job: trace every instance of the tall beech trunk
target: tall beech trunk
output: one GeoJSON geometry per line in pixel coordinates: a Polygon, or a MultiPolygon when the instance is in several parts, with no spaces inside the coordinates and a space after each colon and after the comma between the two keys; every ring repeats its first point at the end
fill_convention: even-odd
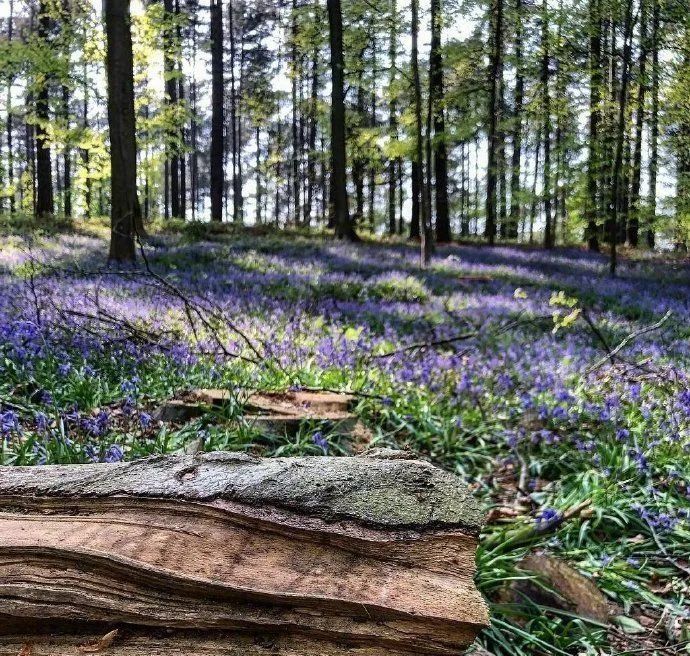
{"type": "Polygon", "coordinates": [[[236,77],[237,54],[235,25],[234,14],[235,6],[231,1],[228,6],[229,25],[230,61],[230,106],[232,174],[233,204],[233,222],[242,224],[243,218],[243,183],[241,171],[241,135],[238,112],[238,91],[236,77]]]}
{"type": "Polygon", "coordinates": [[[549,15],[548,0],[543,0],[541,22],[541,104],[543,124],[542,128],[543,132],[544,155],[543,174],[543,187],[542,191],[545,223],[544,234],[544,248],[550,248],[554,246],[555,238],[552,214],[551,164],[551,107],[549,85],[549,66],[550,54],[549,15]]]}
{"type": "Polygon", "coordinates": [[[639,10],[640,14],[640,49],[638,71],[638,91],[636,105],[634,154],[632,160],[632,174],[627,235],[627,240],[630,246],[637,247],[639,242],[640,197],[642,161],[642,146],[645,111],[645,102],[647,81],[646,76],[646,63],[648,47],[647,18],[647,5],[645,0],[640,0],[639,10]]]}
{"type": "Polygon", "coordinates": [[[537,188],[540,160],[542,137],[541,130],[536,135],[533,180],[531,197],[532,197],[529,215],[529,242],[531,245],[534,241],[534,227],[536,216],[538,209],[538,203],[537,188]]]}
{"type": "Polygon", "coordinates": [[[331,110],[331,175],[330,179],[331,211],[336,237],[354,241],[358,239],[349,215],[346,179],[347,164],[345,130],[345,109],[343,31],[341,0],[327,0],[329,23],[330,62],[332,87],[331,110]]]}
{"type": "MultiPolygon", "coordinates": [[[[66,143],[63,156],[63,204],[64,214],[67,218],[72,216],[72,185],[71,162],[71,147],[66,143]]],[[[68,129],[70,120],[69,112],[70,94],[69,89],[66,85],[62,85],[62,103],[65,121],[68,129]]]]}
{"type": "MultiPolygon", "coordinates": [[[[304,209],[303,214],[303,221],[305,226],[310,226],[313,218],[313,208],[317,182],[316,159],[316,145],[318,121],[318,99],[319,77],[318,73],[319,59],[319,48],[315,47],[312,54],[311,69],[311,87],[309,107],[308,126],[307,178],[307,185],[304,209]]],[[[314,10],[319,13],[320,9],[317,5],[314,10]]]]}
{"type": "Polygon", "coordinates": [[[449,212],[448,187],[448,165],[445,126],[444,91],[444,78],[442,44],[442,0],[431,0],[431,39],[429,88],[430,104],[432,109],[434,137],[433,142],[433,164],[435,180],[435,218],[436,240],[440,242],[449,242],[451,238],[451,230],[449,212]]]}
{"type": "Polygon", "coordinates": [[[651,45],[652,49],[651,74],[650,150],[649,167],[649,197],[648,201],[650,214],[649,225],[646,232],[647,244],[650,249],[655,247],[655,231],[657,196],[658,160],[659,126],[659,85],[660,15],[660,0],[652,0],[652,24],[651,45]]]}
{"type": "Polygon", "coordinates": [[[619,205],[617,200],[621,195],[620,185],[622,170],[624,145],[626,129],[626,118],[632,46],[633,0],[627,0],[625,10],[623,45],[623,52],[619,96],[615,151],[611,179],[612,200],[609,205],[610,220],[609,225],[610,257],[609,272],[612,277],[616,276],[619,205]]]}
{"type": "MultiPolygon", "coordinates": [[[[35,127],[33,123],[25,120],[24,127],[24,135],[25,157],[26,166],[25,170],[29,177],[30,191],[30,205],[32,213],[36,213],[37,202],[36,167],[36,150],[35,127]]],[[[27,203],[23,197],[24,185],[20,185],[20,205],[23,209],[27,203]]],[[[27,106],[31,106],[34,102],[34,96],[30,91],[26,96],[26,102],[27,106]]]]}
{"type": "Polygon", "coordinates": [[[518,235],[518,230],[521,220],[521,191],[520,187],[522,144],[522,119],[524,99],[523,38],[523,7],[522,0],[516,0],[515,9],[515,82],[512,137],[510,220],[506,232],[506,236],[511,239],[516,239],[518,235]]]}
{"type": "MultiPolygon", "coordinates": [[[[186,139],[186,129],[184,125],[178,130],[178,136],[180,144],[181,152],[178,157],[179,179],[179,214],[182,219],[186,219],[187,182],[186,171],[186,158],[184,154],[186,139]]],[[[175,0],[175,14],[177,18],[176,35],[176,42],[180,51],[180,55],[176,61],[178,76],[177,82],[178,90],[177,95],[178,103],[183,104],[185,100],[184,80],[182,72],[182,33],[181,28],[180,5],[179,0],[175,0]]]]}
{"type": "Polygon", "coordinates": [[[413,159],[411,166],[411,219],[409,235],[409,239],[419,239],[420,235],[420,218],[421,212],[420,191],[420,168],[418,162],[413,159]]]}
{"type": "Polygon", "coordinates": [[[223,204],[224,174],[223,158],[224,152],[224,96],[223,63],[223,27],[222,0],[213,0],[211,6],[211,39],[212,89],[210,163],[210,185],[211,221],[222,222],[223,204]]]}
{"type": "MultiPolygon", "coordinates": [[[[397,74],[396,68],[398,44],[397,25],[397,0],[391,0],[390,15],[389,57],[390,65],[388,119],[389,138],[397,143],[398,137],[397,105],[394,86],[397,74]]],[[[388,163],[388,235],[396,235],[396,221],[397,158],[390,157],[388,163]]]]}
{"type": "Polygon", "coordinates": [[[135,260],[135,231],[140,230],[141,214],[137,194],[137,169],[134,100],[132,41],[130,26],[130,11],[129,0],[104,0],[107,47],[106,63],[108,98],[108,118],[110,141],[111,185],[111,235],[109,259],[122,262],[135,260]]]}
{"type": "Polygon", "coordinates": [[[503,64],[502,57],[503,25],[503,0],[492,0],[490,20],[490,59],[489,66],[488,127],[487,139],[488,147],[486,187],[486,211],[485,236],[490,246],[495,243],[497,223],[497,198],[499,169],[500,127],[500,89],[503,64]]]}
{"type": "Polygon", "coordinates": [[[260,127],[257,123],[255,127],[255,185],[256,189],[255,200],[255,221],[256,225],[261,225],[263,222],[262,208],[263,200],[263,189],[261,175],[261,154],[260,131],[260,127]]]}
{"type": "Polygon", "coordinates": [[[601,47],[601,0],[589,0],[589,79],[590,89],[589,112],[589,134],[588,145],[589,149],[587,169],[587,199],[585,209],[587,220],[585,235],[590,251],[599,251],[599,189],[601,169],[600,162],[599,130],[601,115],[600,106],[601,102],[602,74],[601,47]]]}
{"type": "MultiPolygon", "coordinates": [[[[370,65],[371,71],[371,108],[369,126],[373,131],[378,127],[377,116],[377,48],[376,33],[373,31],[370,37],[372,53],[370,65]]],[[[375,231],[375,212],[376,190],[376,163],[370,160],[368,174],[368,218],[369,228],[373,235],[375,231]]]]}
{"type": "MultiPolygon", "coordinates": [[[[49,145],[47,127],[50,119],[49,106],[49,81],[48,76],[44,76],[36,94],[36,111],[37,121],[35,129],[36,149],[36,182],[37,186],[35,214],[39,217],[47,217],[54,215],[54,200],[50,143],[49,145]]],[[[38,26],[38,37],[47,43],[50,29],[50,18],[48,14],[49,8],[43,0],[39,5],[38,26]]]]}
{"type": "MultiPolygon", "coordinates": [[[[88,220],[91,216],[92,194],[93,182],[91,177],[90,162],[90,149],[86,147],[81,150],[81,157],[82,165],[85,171],[84,213],[84,217],[88,220]]],[[[82,91],[83,96],[82,105],[82,127],[86,133],[89,127],[89,116],[90,82],[88,72],[88,63],[84,61],[82,74],[83,78],[82,91]]]]}
{"type": "MultiPolygon", "coordinates": [[[[167,154],[168,166],[170,205],[170,211],[173,218],[180,218],[179,162],[177,143],[179,138],[177,128],[172,128],[167,136],[169,141],[167,154]]],[[[164,33],[164,72],[166,92],[166,102],[173,107],[178,101],[178,85],[175,73],[177,47],[175,43],[175,32],[169,28],[164,33]]],[[[173,0],[164,0],[164,8],[167,20],[171,20],[176,14],[173,0]]]]}
{"type": "Polygon", "coordinates": [[[413,87],[413,100],[415,116],[415,156],[417,164],[416,176],[418,185],[420,202],[419,225],[420,249],[420,266],[424,268],[428,266],[431,256],[431,238],[429,196],[425,187],[424,172],[424,145],[422,97],[419,64],[419,0],[411,0],[411,56],[413,87]]]}
{"type": "MultiPolygon", "coordinates": [[[[11,191],[10,196],[10,213],[14,215],[16,208],[16,193],[14,187],[14,161],[13,138],[12,91],[14,78],[12,74],[8,75],[6,105],[7,111],[6,132],[7,138],[8,182],[8,186],[11,191]]],[[[8,44],[12,44],[13,39],[14,21],[14,0],[9,0],[8,24],[7,37],[8,44]]]]}
{"type": "MultiPolygon", "coordinates": [[[[355,226],[361,228],[363,222],[364,212],[364,173],[365,163],[362,155],[356,152],[353,158],[352,173],[353,182],[355,189],[355,209],[352,219],[355,226]]],[[[365,109],[365,97],[363,75],[364,74],[363,51],[360,58],[360,62],[358,74],[357,95],[357,119],[360,123],[363,122],[365,109]]]]}
{"type": "Polygon", "coordinates": [[[291,161],[292,171],[292,197],[293,205],[292,210],[294,226],[301,226],[300,170],[300,155],[299,110],[297,89],[301,71],[298,60],[298,49],[297,44],[298,34],[297,13],[298,9],[297,0],[292,0],[291,48],[291,97],[292,141],[291,145],[292,155],[291,161]]]}

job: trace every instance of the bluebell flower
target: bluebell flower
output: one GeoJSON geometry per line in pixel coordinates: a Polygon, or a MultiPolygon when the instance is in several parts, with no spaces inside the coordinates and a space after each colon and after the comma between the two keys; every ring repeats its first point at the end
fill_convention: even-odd
{"type": "Polygon", "coordinates": [[[540,510],[536,517],[537,525],[548,525],[552,523],[560,518],[561,514],[558,510],[551,508],[545,508],[540,510]]]}
{"type": "Polygon", "coordinates": [[[327,439],[323,436],[321,432],[315,432],[312,436],[312,442],[318,447],[326,454],[328,453],[329,444],[327,439]]]}

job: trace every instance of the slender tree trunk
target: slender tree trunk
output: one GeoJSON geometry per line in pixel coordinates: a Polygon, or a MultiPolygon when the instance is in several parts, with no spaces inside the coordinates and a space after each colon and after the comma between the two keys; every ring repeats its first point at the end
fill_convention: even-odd
{"type": "MultiPolygon", "coordinates": [[[[64,214],[67,218],[72,216],[72,195],[71,156],[71,148],[66,143],[63,158],[63,194],[64,214]]],[[[62,85],[62,98],[63,110],[67,127],[69,131],[69,124],[70,120],[69,115],[70,94],[67,86],[62,85]]]]}
{"type": "MultiPolygon", "coordinates": [[[[398,46],[397,23],[397,0],[390,0],[390,21],[389,54],[390,70],[389,85],[388,124],[389,136],[392,141],[397,142],[398,138],[397,105],[394,85],[397,75],[397,54],[398,46]]],[[[396,235],[396,195],[397,173],[397,157],[389,157],[387,169],[388,185],[388,235],[396,235]]]]}
{"type": "Polygon", "coordinates": [[[522,145],[522,119],[524,99],[523,38],[523,11],[522,0],[516,0],[515,9],[515,63],[516,73],[514,99],[512,143],[510,224],[506,234],[508,238],[514,239],[518,238],[518,230],[521,220],[521,192],[520,185],[522,145]]]}
{"type": "Polygon", "coordinates": [[[532,200],[529,215],[529,243],[533,245],[534,239],[534,227],[538,206],[537,186],[540,162],[541,143],[542,139],[541,132],[538,132],[536,137],[534,165],[534,172],[532,190],[532,200]]]}
{"type": "Polygon", "coordinates": [[[190,128],[190,143],[191,151],[189,159],[190,177],[190,192],[191,214],[192,221],[196,221],[196,217],[198,205],[199,171],[198,163],[199,159],[198,146],[198,107],[197,103],[198,85],[196,74],[197,66],[197,37],[197,19],[194,17],[192,27],[192,63],[193,71],[190,87],[191,117],[190,128]]]}
{"type": "Polygon", "coordinates": [[[429,197],[425,188],[424,173],[424,144],[422,99],[418,49],[419,31],[419,0],[411,0],[411,7],[412,19],[411,30],[412,42],[411,57],[413,84],[413,99],[415,115],[415,156],[418,164],[416,174],[418,183],[420,202],[419,230],[420,236],[420,267],[425,268],[431,260],[431,240],[430,217],[429,197]]]}
{"type": "MultiPolygon", "coordinates": [[[[167,171],[169,182],[170,211],[173,218],[180,218],[180,211],[179,168],[178,145],[179,137],[177,128],[172,128],[168,134],[167,160],[168,164],[167,171]]],[[[175,35],[173,28],[167,27],[164,34],[164,72],[166,91],[166,102],[171,106],[175,106],[178,101],[178,86],[175,72],[177,47],[175,35]]],[[[164,9],[167,21],[171,21],[176,16],[175,7],[173,0],[164,0],[164,9]]]]}
{"type": "Polygon", "coordinates": [[[635,128],[635,145],[632,164],[632,172],[627,239],[630,246],[637,247],[639,242],[640,204],[643,128],[644,128],[646,88],[647,84],[646,73],[646,65],[647,53],[649,46],[647,28],[647,5],[646,0],[640,0],[639,10],[640,16],[640,49],[638,71],[638,92],[636,105],[635,128]]]}
{"type": "MultiPolygon", "coordinates": [[[[313,217],[313,208],[317,182],[316,159],[316,145],[318,121],[318,99],[319,77],[318,73],[319,59],[319,47],[314,47],[312,55],[311,68],[311,91],[309,107],[308,153],[307,154],[307,184],[306,197],[304,211],[304,224],[308,227],[311,225],[313,217]]],[[[315,5],[315,13],[319,14],[320,8],[315,5]]]]}
{"type": "MultiPolygon", "coordinates": [[[[376,32],[373,30],[370,38],[372,44],[371,73],[371,109],[369,126],[373,131],[378,127],[377,114],[377,47],[376,32]]],[[[376,162],[371,158],[369,162],[368,181],[368,220],[371,233],[375,233],[375,212],[376,190],[376,162]]]]}
{"type": "MultiPolygon", "coordinates": [[[[8,186],[10,190],[10,213],[14,214],[16,210],[16,195],[14,175],[13,125],[12,91],[14,78],[13,75],[9,75],[7,85],[7,96],[6,100],[7,108],[7,117],[6,128],[8,152],[8,186]]],[[[9,0],[8,26],[7,35],[7,42],[11,45],[13,40],[14,20],[14,0],[9,0]]]]}
{"type": "Polygon", "coordinates": [[[655,248],[655,232],[657,197],[658,158],[659,128],[659,88],[660,12],[660,0],[652,0],[652,24],[651,45],[652,49],[651,96],[650,134],[649,181],[649,205],[650,219],[646,234],[648,248],[655,248]]]}
{"type": "MultiPolygon", "coordinates": [[[[54,215],[54,204],[51,157],[51,153],[47,129],[50,118],[49,109],[49,81],[46,75],[39,87],[36,99],[36,109],[37,123],[35,128],[36,148],[36,177],[37,187],[35,212],[38,217],[46,217],[54,215]]],[[[50,27],[49,9],[44,0],[39,4],[38,27],[38,37],[47,43],[50,27]]]]}
{"type": "Polygon", "coordinates": [[[550,57],[549,18],[548,0],[543,0],[541,21],[542,25],[541,46],[542,50],[541,65],[541,83],[543,123],[544,160],[543,177],[543,198],[545,218],[544,247],[549,249],[554,246],[555,238],[552,217],[551,160],[551,109],[549,85],[549,61],[550,57]]]}
{"type": "Polygon", "coordinates": [[[358,240],[349,215],[346,181],[347,160],[346,156],[344,84],[343,27],[341,0],[327,0],[329,24],[330,61],[332,84],[331,117],[331,177],[330,182],[332,205],[331,210],[336,237],[352,240],[358,240]]]}
{"type": "Polygon", "coordinates": [[[420,226],[421,206],[420,197],[421,193],[420,184],[420,166],[414,159],[411,164],[411,218],[409,239],[420,239],[420,226]]]}
{"type": "Polygon", "coordinates": [[[263,194],[263,189],[261,177],[261,155],[260,132],[260,128],[258,123],[255,128],[255,147],[256,151],[255,170],[256,199],[255,216],[255,221],[256,225],[261,225],[263,222],[262,212],[263,194]]]}
{"type": "MultiPolygon", "coordinates": [[[[35,126],[29,122],[25,122],[24,129],[24,141],[26,157],[26,166],[25,170],[28,174],[30,186],[30,206],[32,213],[36,214],[37,201],[36,166],[36,155],[35,126]]],[[[26,97],[26,105],[30,106],[34,103],[33,95],[29,92],[26,97]]],[[[21,208],[25,208],[25,202],[23,196],[20,201],[21,208]]],[[[21,192],[25,189],[22,185],[21,192]]]]}
{"type": "Polygon", "coordinates": [[[502,56],[503,26],[503,0],[492,0],[490,20],[490,45],[489,81],[488,132],[487,136],[488,150],[486,193],[486,212],[485,235],[489,245],[493,245],[495,241],[497,225],[497,192],[499,168],[500,128],[500,89],[503,65],[502,56]]]}
{"type": "Polygon", "coordinates": [[[212,89],[210,163],[210,183],[211,221],[222,222],[223,209],[224,169],[223,163],[224,145],[224,92],[223,59],[223,27],[222,0],[213,0],[211,7],[211,49],[212,71],[212,89]]]}
{"type": "Polygon", "coordinates": [[[297,13],[298,9],[297,0],[292,0],[291,50],[291,88],[292,122],[292,181],[293,221],[295,226],[301,225],[300,175],[300,160],[299,113],[297,87],[301,72],[298,60],[298,49],[297,45],[298,33],[297,13]]]}
{"type": "Polygon", "coordinates": [[[241,203],[242,183],[239,172],[239,159],[241,155],[241,147],[239,143],[237,119],[237,106],[238,102],[236,76],[236,39],[234,13],[235,6],[231,1],[228,5],[230,56],[230,108],[231,142],[232,178],[233,200],[233,222],[241,223],[241,203]]]}
{"type": "Polygon", "coordinates": [[[433,144],[433,166],[435,178],[435,215],[436,238],[438,242],[451,242],[451,230],[449,212],[448,187],[448,162],[445,129],[444,66],[442,48],[442,26],[443,22],[442,7],[442,0],[431,0],[431,34],[429,103],[432,110],[434,135],[433,144]]]}
{"type": "Polygon", "coordinates": [[[601,172],[599,154],[599,134],[602,78],[601,43],[601,0],[589,0],[589,77],[590,81],[589,124],[589,151],[587,171],[587,202],[586,206],[587,224],[585,235],[589,250],[599,252],[599,186],[601,172]]]}
{"type": "Polygon", "coordinates": [[[623,53],[618,111],[617,130],[612,176],[612,200],[609,207],[610,217],[610,274],[613,278],[616,274],[617,262],[618,214],[619,205],[616,199],[620,197],[620,184],[622,169],[629,81],[632,45],[632,35],[633,11],[632,0],[627,0],[625,11],[623,45],[623,53]]]}
{"type": "Polygon", "coordinates": [[[111,185],[111,237],[109,259],[117,261],[135,261],[135,231],[141,220],[139,203],[137,197],[136,155],[132,41],[130,27],[129,0],[104,0],[107,47],[106,63],[108,92],[108,118],[110,138],[111,185]]]}

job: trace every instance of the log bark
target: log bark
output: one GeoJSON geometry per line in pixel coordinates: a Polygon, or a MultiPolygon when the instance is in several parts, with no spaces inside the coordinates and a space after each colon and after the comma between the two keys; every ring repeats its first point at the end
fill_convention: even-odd
{"type": "Polygon", "coordinates": [[[117,633],[107,651],[110,656],[148,654],[350,654],[369,656],[388,654],[458,654],[487,623],[487,609],[473,582],[475,549],[482,519],[475,501],[458,478],[425,462],[401,459],[400,452],[381,451],[368,457],[258,459],[242,454],[217,453],[150,458],[128,463],[37,467],[0,468],[0,649],[0,655],[19,653],[29,643],[33,654],[79,654],[117,628],[117,633]]]}

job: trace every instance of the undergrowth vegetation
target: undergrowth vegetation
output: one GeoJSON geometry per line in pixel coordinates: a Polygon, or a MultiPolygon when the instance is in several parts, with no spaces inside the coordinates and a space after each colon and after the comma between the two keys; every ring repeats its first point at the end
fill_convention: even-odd
{"type": "Polygon", "coordinates": [[[212,242],[161,234],[144,247],[145,263],[137,270],[118,271],[103,268],[101,239],[75,232],[46,240],[14,237],[0,249],[0,461],[5,466],[116,461],[179,451],[201,436],[204,450],[241,450],[262,455],[353,454],[375,445],[410,449],[465,478],[490,515],[478,552],[477,584],[492,603],[492,626],[481,639],[495,655],[640,653],[654,632],[642,617],[679,630],[675,644],[682,648],[688,614],[690,534],[690,414],[688,322],[690,302],[687,267],[647,260],[623,262],[620,279],[607,279],[605,259],[575,250],[535,251],[513,248],[445,247],[438,250],[429,269],[418,271],[416,249],[402,245],[344,245],[306,237],[216,236],[212,242]],[[264,435],[243,418],[242,402],[250,391],[301,387],[351,391],[358,395],[357,413],[367,430],[354,437],[305,423],[296,435],[264,435]],[[591,579],[619,609],[617,621],[598,623],[525,597],[517,602],[504,593],[512,581],[534,577],[520,568],[520,558],[539,549],[555,555],[591,579]],[[163,424],[152,417],[161,401],[197,387],[221,387],[234,392],[230,405],[183,425],[163,424]],[[614,650],[623,641],[629,652],[614,650]]]}

